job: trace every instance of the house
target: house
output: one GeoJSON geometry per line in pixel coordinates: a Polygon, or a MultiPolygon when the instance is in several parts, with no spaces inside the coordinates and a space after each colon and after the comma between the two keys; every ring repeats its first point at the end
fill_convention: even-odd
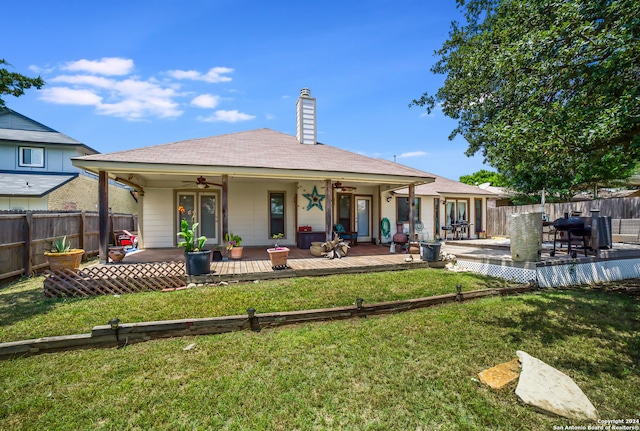
{"type": "MultiPolygon", "coordinates": [[[[420,240],[428,240],[437,237],[466,239],[484,237],[486,230],[486,209],[491,201],[496,199],[497,195],[490,191],[432,174],[434,181],[430,183],[421,185],[415,187],[415,217],[419,222],[416,231],[420,240]]],[[[403,230],[407,231],[406,218],[401,216],[402,210],[408,203],[408,191],[406,188],[391,192],[390,197],[396,201],[396,220],[406,223],[403,230]]],[[[388,217],[394,217],[393,213],[386,212],[388,217]]]]}
{"type": "MultiPolygon", "coordinates": [[[[348,232],[354,232],[358,241],[375,242],[382,240],[381,221],[388,216],[395,221],[395,202],[386,199],[391,191],[403,188],[407,190],[407,196],[413,196],[416,187],[434,181],[434,175],[396,163],[364,156],[317,142],[316,121],[316,101],[307,89],[303,89],[297,101],[297,134],[293,136],[269,129],[261,129],[178,142],[106,154],[94,154],[72,159],[75,166],[98,174],[102,185],[109,179],[122,180],[136,188],[140,196],[139,229],[141,247],[150,248],[175,247],[180,217],[178,206],[182,206],[199,224],[200,233],[208,238],[209,246],[222,245],[227,231],[240,235],[247,246],[262,246],[272,244],[272,235],[283,233],[280,244],[308,248],[310,241],[324,241],[332,236],[335,225],[340,224],[348,232]]],[[[101,260],[106,256],[106,229],[101,221],[101,260]]],[[[107,202],[108,192],[101,187],[101,202],[107,202]]],[[[415,217],[408,217],[408,227],[412,230],[415,217]]],[[[407,205],[406,214],[411,214],[415,208],[407,205]]],[[[100,210],[106,220],[105,208],[101,205],[100,210]]]]}
{"type": "MultiPolygon", "coordinates": [[[[76,140],[8,108],[0,108],[0,210],[97,210],[97,191],[98,181],[95,175],[74,166],[70,158],[98,154],[95,150],[76,140]]],[[[110,185],[112,200],[111,205],[113,212],[133,213],[137,212],[136,202],[127,188],[114,184],[110,185]]]]}

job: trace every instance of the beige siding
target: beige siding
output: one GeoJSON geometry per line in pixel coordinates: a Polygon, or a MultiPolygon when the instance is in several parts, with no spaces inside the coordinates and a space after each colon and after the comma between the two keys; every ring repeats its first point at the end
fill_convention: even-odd
{"type": "Polygon", "coordinates": [[[145,248],[175,247],[175,242],[176,229],[173,225],[174,211],[174,194],[172,189],[161,189],[145,188],[143,220],[145,248]]]}
{"type": "Polygon", "coordinates": [[[390,232],[389,236],[380,238],[382,243],[390,243],[392,237],[396,232],[396,207],[395,196],[389,203],[386,200],[387,193],[383,193],[383,198],[381,203],[382,207],[381,216],[382,218],[380,222],[382,222],[382,219],[387,218],[390,223],[390,232]]]}
{"type": "Polygon", "coordinates": [[[311,226],[313,231],[325,231],[325,225],[326,193],[324,182],[311,182],[307,181],[298,183],[297,192],[298,193],[297,200],[298,204],[297,208],[298,214],[298,226],[311,226]],[[308,210],[309,201],[304,195],[313,193],[314,185],[317,189],[318,194],[325,195],[325,197],[322,202],[322,210],[315,206],[308,210]]]}
{"type": "Polygon", "coordinates": [[[285,238],[278,242],[283,245],[291,245],[295,243],[295,214],[294,199],[296,187],[294,183],[271,182],[267,181],[247,182],[237,182],[231,181],[228,188],[229,196],[228,202],[229,208],[229,230],[243,238],[243,245],[250,246],[272,245],[274,241],[269,236],[268,218],[269,214],[269,191],[285,191],[286,205],[285,213],[286,229],[285,238]]]}

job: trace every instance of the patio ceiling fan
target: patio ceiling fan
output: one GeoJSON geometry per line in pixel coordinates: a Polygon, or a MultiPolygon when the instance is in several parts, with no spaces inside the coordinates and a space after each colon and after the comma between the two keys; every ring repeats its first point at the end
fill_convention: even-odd
{"type": "MultiPolygon", "coordinates": [[[[201,176],[200,176],[196,179],[195,183],[198,188],[203,189],[209,188],[212,185],[219,186],[223,186],[220,184],[208,182],[205,177],[201,176]]],[[[184,181],[185,184],[191,184],[194,182],[192,181],[184,181]]]]}

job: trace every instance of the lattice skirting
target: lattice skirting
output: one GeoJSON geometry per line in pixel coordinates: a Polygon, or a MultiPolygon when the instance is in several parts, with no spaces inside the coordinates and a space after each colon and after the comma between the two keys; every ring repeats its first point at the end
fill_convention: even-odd
{"type": "Polygon", "coordinates": [[[480,274],[492,276],[518,282],[525,283],[535,279],[540,287],[555,287],[611,281],[633,278],[640,278],[640,259],[619,259],[594,262],[537,266],[536,270],[470,261],[458,261],[458,266],[480,274]]]}
{"type": "Polygon", "coordinates": [[[458,260],[456,264],[460,267],[476,273],[482,274],[522,283],[526,283],[532,280],[536,280],[536,270],[516,267],[485,263],[481,262],[458,260]]]}
{"type": "Polygon", "coordinates": [[[153,263],[88,267],[75,272],[70,270],[58,271],[45,271],[44,293],[46,297],[76,296],[92,296],[96,295],[133,293],[145,291],[153,291],[184,286],[186,278],[184,262],[161,262],[153,263]]]}
{"type": "Polygon", "coordinates": [[[640,278],[640,259],[619,259],[594,262],[547,266],[542,266],[538,268],[538,282],[541,287],[558,287],[579,284],[585,284],[619,280],[633,278],[640,278]]]}

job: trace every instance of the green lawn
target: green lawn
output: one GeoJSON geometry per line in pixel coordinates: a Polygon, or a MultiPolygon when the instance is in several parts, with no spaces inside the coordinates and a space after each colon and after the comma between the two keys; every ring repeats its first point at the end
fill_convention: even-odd
{"type": "Polygon", "coordinates": [[[94,326],[106,324],[112,317],[118,317],[123,323],[245,314],[248,307],[254,307],[259,313],[345,306],[353,303],[359,296],[369,303],[423,297],[446,293],[456,293],[456,284],[460,283],[465,291],[507,285],[505,281],[469,273],[454,273],[444,270],[426,269],[408,271],[321,277],[307,277],[209,287],[204,287],[175,292],[151,292],[132,295],[112,296],[72,299],[45,299],[42,293],[42,278],[38,277],[13,284],[5,288],[0,288],[0,342],[79,333],[89,333],[94,326]]]}
{"type": "MultiPolygon", "coordinates": [[[[424,430],[552,430],[553,426],[576,425],[572,421],[545,416],[517,403],[513,390],[493,391],[475,381],[481,370],[515,358],[515,350],[523,350],[570,375],[595,405],[603,419],[639,418],[640,304],[639,298],[610,292],[569,289],[506,297],[495,297],[372,318],[284,327],[255,333],[247,331],[213,336],[189,337],[135,344],[122,349],[100,349],[35,356],[0,363],[0,429],[103,429],[108,430],[145,429],[235,429],[314,430],[319,429],[424,430]],[[195,349],[182,350],[193,342],[195,349]]],[[[42,331],[32,326],[44,326],[44,332],[81,333],[117,314],[124,322],[241,313],[250,305],[260,312],[344,305],[360,295],[370,302],[453,292],[458,282],[467,290],[496,285],[497,281],[475,275],[429,270],[343,276],[192,289],[188,291],[61,301],[43,301],[27,281],[1,290],[3,341],[42,331]],[[23,317],[6,309],[19,309],[23,317]]]]}

